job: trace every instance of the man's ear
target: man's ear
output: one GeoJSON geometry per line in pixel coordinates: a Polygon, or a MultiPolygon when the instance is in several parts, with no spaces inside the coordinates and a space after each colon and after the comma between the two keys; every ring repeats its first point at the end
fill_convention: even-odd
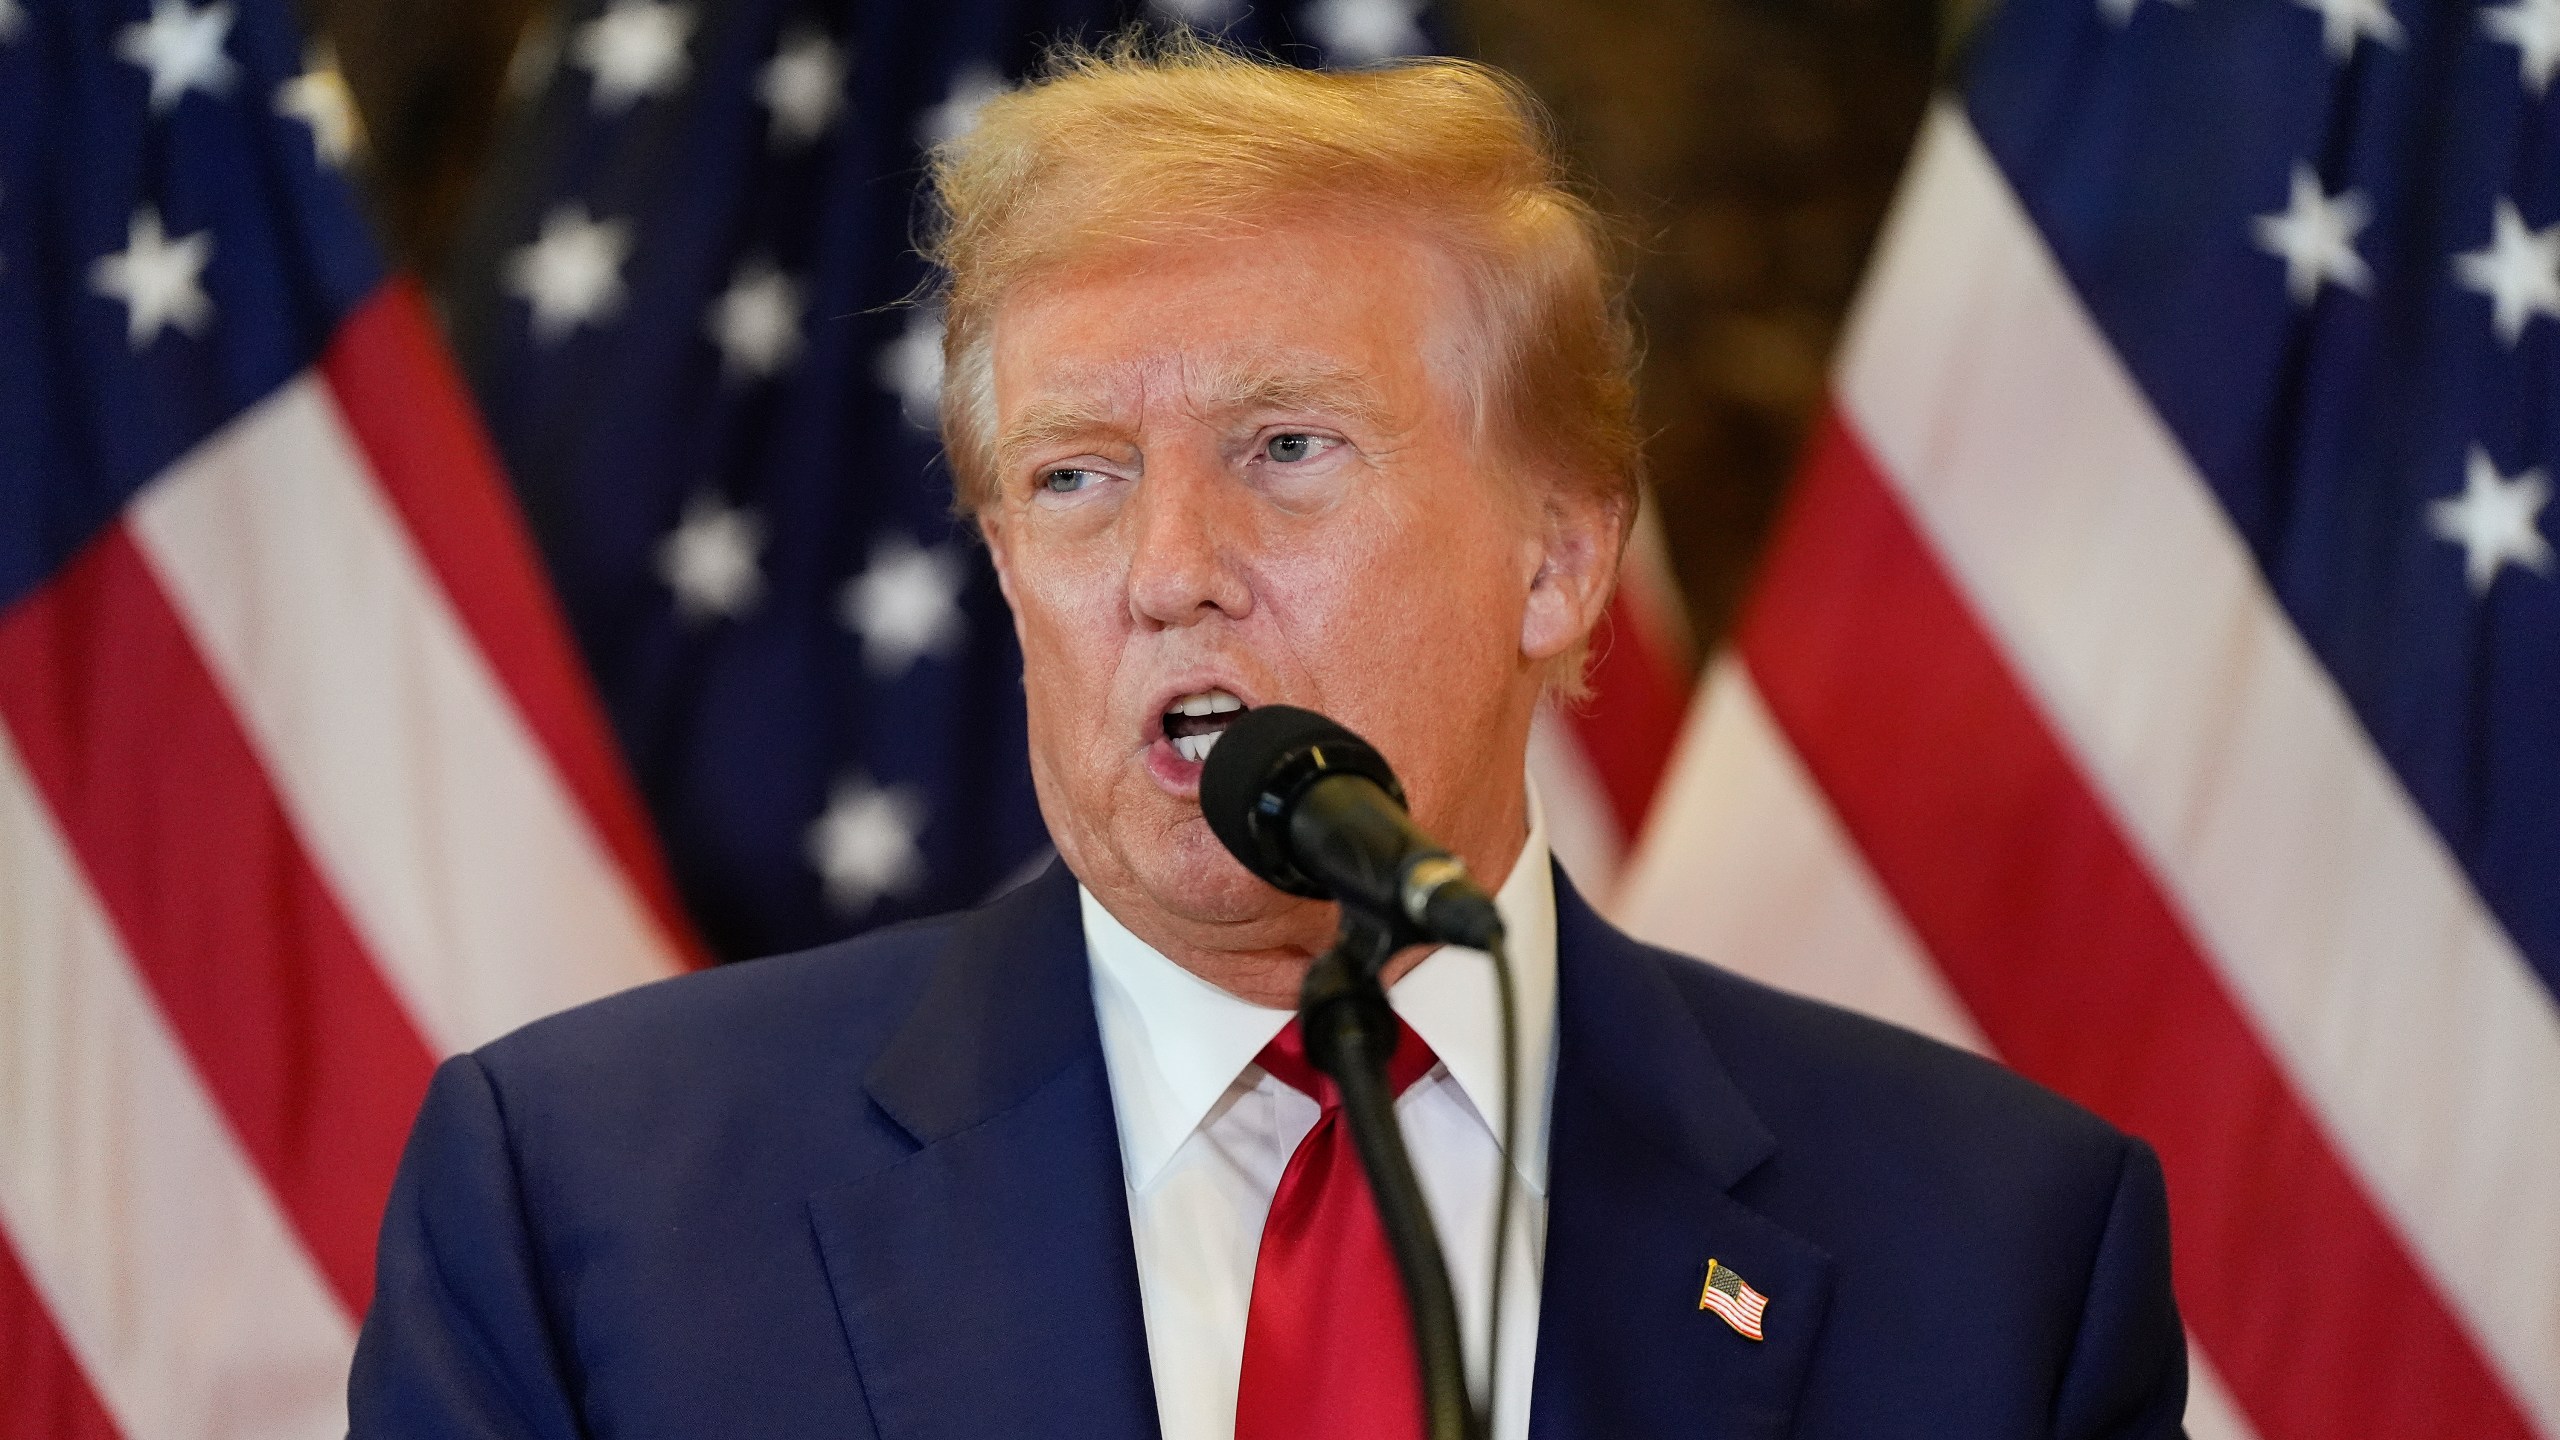
{"type": "Polygon", "coordinates": [[[1534,663],[1553,659],[1583,641],[1599,622],[1613,588],[1628,521],[1627,500],[1578,487],[1552,489],[1542,507],[1544,528],[1541,548],[1523,612],[1521,646],[1523,657],[1534,663]]]}

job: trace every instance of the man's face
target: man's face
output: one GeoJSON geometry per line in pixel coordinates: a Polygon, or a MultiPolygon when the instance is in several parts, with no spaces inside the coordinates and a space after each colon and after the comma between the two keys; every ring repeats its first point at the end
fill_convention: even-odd
{"type": "Polygon", "coordinates": [[[1459,338],[1456,283],[1424,241],[1392,230],[1316,224],[1150,248],[1028,284],[999,310],[993,332],[998,492],[982,517],[1013,610],[1024,656],[1032,764],[1045,817],[1067,863],[1127,925],[1170,955],[1320,947],[1330,933],[1328,911],[1264,887],[1226,853],[1199,815],[1200,754],[1233,706],[1289,703],[1326,713],[1371,740],[1399,772],[1420,822],[1493,881],[1509,866],[1524,832],[1521,760],[1544,661],[1581,636],[1602,597],[1588,575],[1558,591],[1554,508],[1544,487],[1480,450],[1445,357],[1459,338]]]}

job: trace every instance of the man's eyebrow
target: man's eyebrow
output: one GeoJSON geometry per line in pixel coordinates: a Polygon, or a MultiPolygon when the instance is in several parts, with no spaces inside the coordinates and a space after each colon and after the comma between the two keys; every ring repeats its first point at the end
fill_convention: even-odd
{"type": "MultiPolygon", "coordinates": [[[[1261,410],[1329,414],[1380,429],[1386,425],[1390,407],[1372,378],[1363,371],[1327,361],[1245,361],[1217,366],[1196,377],[1190,387],[1197,408],[1213,417],[1261,410]]],[[[1089,395],[1062,394],[1031,400],[997,438],[996,462],[999,473],[1011,473],[1026,452],[1102,437],[1126,438],[1129,424],[1112,404],[1089,395]]]]}
{"type": "Polygon", "coordinates": [[[1127,428],[1110,415],[1108,408],[1079,397],[1057,396],[1032,400],[999,437],[996,458],[999,473],[1009,473],[1025,451],[1096,436],[1121,434],[1127,428]]]}

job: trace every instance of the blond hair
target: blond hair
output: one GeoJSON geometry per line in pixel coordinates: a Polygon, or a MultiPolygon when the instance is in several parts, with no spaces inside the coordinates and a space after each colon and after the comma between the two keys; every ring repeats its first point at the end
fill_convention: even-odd
{"type": "MultiPolygon", "coordinates": [[[[1457,381],[1479,435],[1520,444],[1535,470],[1608,501],[1624,534],[1633,517],[1642,464],[1633,385],[1636,348],[1607,221],[1569,184],[1542,108],[1515,80],[1483,64],[1437,57],[1350,71],[1311,71],[1239,53],[1181,30],[1157,39],[1130,31],[1100,46],[1054,51],[1037,80],[986,103],[969,132],[936,146],[929,158],[936,206],[926,251],[946,275],[942,432],[962,510],[980,514],[996,497],[992,327],[997,308],[1020,283],[1127,246],[1233,233],[1314,194],[1364,220],[1418,225],[1455,259],[1469,308],[1457,381]]],[[[1578,689],[1580,646],[1561,683],[1578,689]]]]}

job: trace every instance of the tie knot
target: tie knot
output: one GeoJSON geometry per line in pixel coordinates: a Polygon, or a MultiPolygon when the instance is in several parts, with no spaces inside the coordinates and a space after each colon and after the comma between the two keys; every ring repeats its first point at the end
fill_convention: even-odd
{"type": "MultiPolygon", "coordinates": [[[[1256,1062],[1277,1079],[1311,1097],[1329,1111],[1341,1102],[1333,1078],[1317,1070],[1308,1057],[1300,1021],[1295,1018],[1256,1056],[1256,1062]]],[[[1438,1060],[1425,1041],[1401,1017],[1397,1017],[1397,1046],[1387,1068],[1391,1094],[1399,1096],[1430,1070],[1438,1060]]]]}

